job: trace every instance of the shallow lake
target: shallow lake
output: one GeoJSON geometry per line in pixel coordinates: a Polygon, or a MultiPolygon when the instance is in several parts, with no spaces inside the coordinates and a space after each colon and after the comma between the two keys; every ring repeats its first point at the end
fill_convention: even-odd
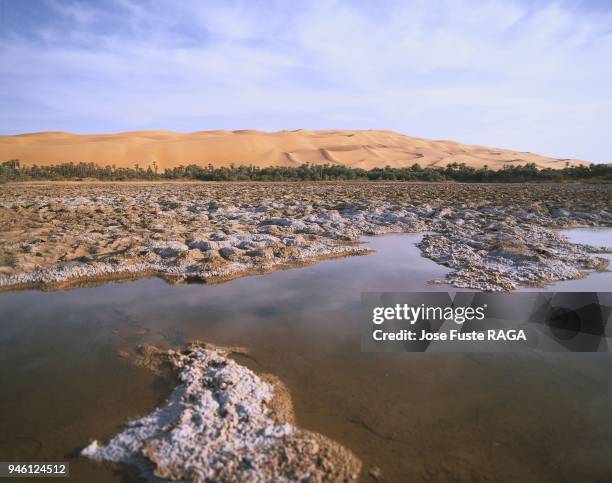
{"type": "MultiPolygon", "coordinates": [[[[134,366],[120,355],[145,342],[163,347],[178,346],[194,339],[249,348],[251,357],[239,360],[257,371],[274,373],[289,386],[294,402],[299,425],[325,434],[352,449],[364,462],[364,481],[371,466],[379,466],[386,481],[445,481],[454,475],[458,481],[605,481],[612,473],[612,387],[609,383],[612,361],[610,354],[369,354],[360,352],[359,322],[360,294],[364,291],[449,291],[449,286],[427,284],[430,279],[445,277],[446,269],[422,257],[414,245],[421,237],[406,234],[365,239],[376,252],[370,255],[324,261],[312,266],[245,278],[218,285],[169,285],[156,278],[55,292],[26,291],[0,294],[0,461],[16,458],[37,461],[69,459],[75,481],[126,481],[131,475],[75,457],[78,450],[92,439],[104,440],[116,433],[124,422],[158,406],[171,389],[173,383],[134,366]]],[[[595,289],[585,282],[604,273],[554,285],[577,283],[571,290],[609,290],[609,279],[602,278],[595,289]]]]}

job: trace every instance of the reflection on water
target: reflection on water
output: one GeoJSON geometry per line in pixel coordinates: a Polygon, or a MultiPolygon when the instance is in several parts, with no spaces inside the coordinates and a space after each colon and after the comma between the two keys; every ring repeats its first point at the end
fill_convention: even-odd
{"type": "MultiPolygon", "coordinates": [[[[370,466],[378,465],[387,481],[446,481],[453,475],[460,481],[550,481],[605,480],[612,471],[609,455],[612,449],[612,392],[608,383],[612,360],[608,355],[552,354],[529,355],[497,354],[361,354],[358,315],[361,291],[401,291],[448,290],[448,286],[427,284],[430,279],[443,278],[447,269],[421,257],[414,244],[419,236],[394,235],[367,240],[378,251],[372,255],[330,260],[309,267],[244,278],[220,285],[168,285],[156,278],[61,292],[0,293],[0,459],[58,460],[70,456],[93,437],[105,439],[118,430],[123,421],[152,410],[169,390],[168,383],[116,356],[144,343],[174,347],[194,338],[224,345],[241,345],[250,348],[252,369],[277,374],[291,389],[299,424],[338,440],[355,451],[364,461],[366,474],[370,466]]],[[[72,460],[72,473],[85,481],[121,481],[122,475],[88,461],[72,460]]]]}
{"type": "Polygon", "coordinates": [[[568,237],[569,240],[574,243],[579,243],[602,247],[607,247],[612,248],[612,228],[608,227],[586,227],[584,228],[576,228],[562,231],[563,234],[568,237]]]}

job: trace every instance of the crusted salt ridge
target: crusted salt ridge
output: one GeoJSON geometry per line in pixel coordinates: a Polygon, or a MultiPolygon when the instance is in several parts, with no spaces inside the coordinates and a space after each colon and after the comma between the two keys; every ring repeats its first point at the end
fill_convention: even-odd
{"type": "Polygon", "coordinates": [[[303,247],[298,254],[288,258],[284,257],[262,262],[243,261],[239,262],[228,262],[221,267],[207,270],[199,270],[190,264],[177,264],[158,262],[143,262],[137,263],[125,262],[113,263],[97,262],[46,269],[12,275],[0,276],[0,289],[37,286],[50,286],[68,284],[72,281],[83,281],[99,279],[111,279],[115,277],[146,274],[154,274],[176,282],[187,280],[198,280],[202,281],[231,279],[249,273],[270,271],[280,266],[287,266],[305,264],[324,258],[361,254],[369,251],[363,247],[348,245],[318,245],[310,247],[303,247]]]}
{"type": "Polygon", "coordinates": [[[508,291],[516,288],[521,284],[534,284],[539,285],[553,281],[575,279],[584,276],[586,269],[606,269],[607,260],[591,255],[608,249],[569,243],[566,238],[552,230],[532,225],[525,225],[521,227],[504,224],[499,224],[495,231],[479,233],[449,224],[441,223],[439,229],[441,234],[437,233],[425,235],[419,246],[425,256],[453,269],[444,280],[434,281],[438,283],[450,283],[457,287],[477,289],[487,291],[508,291]]]}
{"type": "Polygon", "coordinates": [[[185,481],[250,481],[254,482],[285,481],[352,481],[358,477],[362,463],[348,450],[321,435],[297,428],[279,412],[274,411],[272,401],[275,396],[275,387],[245,367],[228,358],[223,350],[194,345],[184,353],[170,351],[164,354],[168,361],[179,370],[180,382],[163,406],[141,418],[128,422],[124,430],[104,445],[95,440],[82,450],[82,455],[95,460],[136,465],[148,481],[178,480],[185,481]]]}
{"type": "Polygon", "coordinates": [[[0,289],[36,287],[49,288],[98,279],[152,274],[176,281],[195,279],[206,281],[223,280],[251,273],[270,271],[278,267],[313,262],[321,258],[362,253],[365,249],[345,243],[358,240],[361,236],[394,232],[425,232],[420,246],[423,255],[452,269],[443,283],[481,290],[512,290],[522,283],[539,284],[581,277],[587,269],[604,268],[605,262],[593,256],[596,248],[568,243],[555,229],[577,225],[612,226],[610,186],[533,185],[527,186],[451,185],[258,185],[142,185],[10,187],[0,195],[0,219],[7,227],[8,238],[0,234],[0,289]]]}

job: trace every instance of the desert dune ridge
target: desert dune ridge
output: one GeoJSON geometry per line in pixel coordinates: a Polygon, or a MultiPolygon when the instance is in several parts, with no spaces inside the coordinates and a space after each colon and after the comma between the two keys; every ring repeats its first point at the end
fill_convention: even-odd
{"type": "Polygon", "coordinates": [[[133,167],[136,163],[145,168],[154,163],[161,169],[190,164],[221,166],[235,165],[272,166],[296,166],[304,163],[321,164],[335,164],[364,169],[387,166],[398,168],[411,166],[416,163],[423,167],[444,167],[450,163],[462,163],[475,168],[486,166],[495,170],[507,165],[534,163],[540,168],[562,168],[567,165],[590,164],[580,160],[551,158],[532,153],[462,144],[454,141],[417,138],[386,130],[328,130],[312,131],[300,129],[292,131],[267,132],[252,130],[219,130],[184,133],[163,130],[122,132],[111,134],[76,134],[58,131],[53,131],[0,136],[0,160],[17,159],[26,164],[48,165],[69,162],[93,162],[100,165],[114,165],[118,167],[133,167]]]}

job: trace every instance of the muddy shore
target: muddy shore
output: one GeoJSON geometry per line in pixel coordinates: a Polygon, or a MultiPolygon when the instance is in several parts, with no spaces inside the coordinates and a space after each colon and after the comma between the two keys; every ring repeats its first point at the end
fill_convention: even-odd
{"type": "Polygon", "coordinates": [[[180,382],[162,407],[141,418],[128,422],[124,430],[104,445],[95,440],[82,450],[81,455],[95,460],[129,464],[137,467],[144,478],[149,481],[179,480],[184,481],[355,481],[361,470],[361,462],[349,450],[320,434],[300,429],[295,426],[292,402],[288,391],[281,381],[271,375],[258,376],[228,357],[232,353],[243,349],[219,348],[195,342],[183,351],[163,351],[151,346],[141,347],[141,355],[134,362],[157,372],[164,368],[177,371],[180,382]]]}
{"type": "Polygon", "coordinates": [[[311,263],[323,258],[365,253],[357,243],[361,236],[398,232],[424,232],[419,248],[424,256],[453,269],[445,280],[434,281],[477,290],[511,290],[522,284],[535,285],[581,277],[587,269],[606,269],[606,261],[595,254],[602,248],[569,243],[556,229],[578,226],[612,226],[612,185],[534,184],[288,183],[148,183],[131,184],[111,183],[5,184],[0,195],[0,290],[30,288],[54,289],[90,281],[156,275],[172,281],[218,281],[295,265],[311,263]]]}

